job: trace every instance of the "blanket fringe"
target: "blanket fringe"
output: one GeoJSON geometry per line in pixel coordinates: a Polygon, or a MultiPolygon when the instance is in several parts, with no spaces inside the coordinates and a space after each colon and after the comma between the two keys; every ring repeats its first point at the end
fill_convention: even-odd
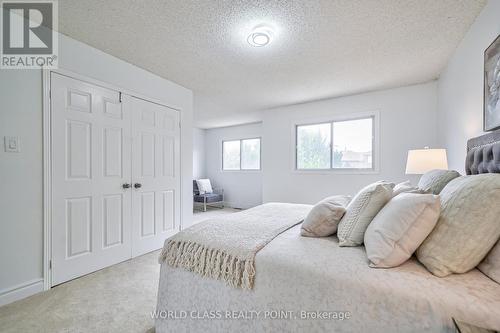
{"type": "Polygon", "coordinates": [[[159,263],[166,263],[172,267],[180,267],[206,277],[222,280],[231,286],[249,290],[253,289],[255,274],[254,258],[248,259],[242,259],[238,258],[218,249],[211,249],[194,242],[178,241],[171,240],[163,249],[159,258],[159,263]]]}

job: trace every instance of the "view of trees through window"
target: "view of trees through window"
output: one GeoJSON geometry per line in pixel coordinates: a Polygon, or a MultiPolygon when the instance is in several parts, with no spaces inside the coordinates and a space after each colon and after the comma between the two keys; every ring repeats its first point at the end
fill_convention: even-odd
{"type": "Polygon", "coordinates": [[[326,169],[330,168],[330,158],[331,150],[330,146],[331,142],[331,123],[322,124],[297,126],[297,169],[326,169]]]}
{"type": "Polygon", "coordinates": [[[260,170],[260,166],[261,138],[253,138],[251,139],[234,140],[228,141],[223,141],[223,170],[260,170]]]}
{"type": "Polygon", "coordinates": [[[296,168],[300,170],[329,169],[373,169],[373,117],[368,118],[338,121],[317,124],[299,125],[296,128],[296,168]]]}

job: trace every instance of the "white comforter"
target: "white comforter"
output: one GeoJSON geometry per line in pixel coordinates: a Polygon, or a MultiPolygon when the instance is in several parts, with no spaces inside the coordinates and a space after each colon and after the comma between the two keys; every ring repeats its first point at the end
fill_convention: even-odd
{"type": "Polygon", "coordinates": [[[400,267],[391,269],[375,269],[369,267],[363,247],[349,248],[339,247],[336,237],[320,238],[308,238],[299,236],[300,224],[277,237],[257,254],[255,288],[250,291],[232,288],[220,281],[202,277],[182,269],[162,265],[158,297],[156,332],[350,332],[454,332],[452,318],[489,328],[500,328],[500,285],[489,279],[477,270],[464,274],[441,278],[433,276],[415,260],[410,260],[400,267]]]}

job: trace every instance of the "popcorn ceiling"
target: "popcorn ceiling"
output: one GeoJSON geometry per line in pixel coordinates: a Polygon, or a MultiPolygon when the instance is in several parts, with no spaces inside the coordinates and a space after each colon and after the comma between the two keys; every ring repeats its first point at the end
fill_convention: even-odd
{"type": "Polygon", "coordinates": [[[170,0],[166,1],[100,0],[60,0],[59,5],[59,24],[61,32],[67,35],[193,90],[195,95],[195,125],[202,127],[216,126],[229,118],[238,121],[251,118],[252,112],[289,104],[425,82],[438,78],[440,73],[477,15],[485,4],[486,0],[410,0],[406,1],[384,0],[374,1],[362,0],[284,1],[244,0],[218,1],[170,0]],[[247,38],[254,26],[263,23],[273,27],[275,37],[269,46],[258,48],[248,45],[247,38]]]}

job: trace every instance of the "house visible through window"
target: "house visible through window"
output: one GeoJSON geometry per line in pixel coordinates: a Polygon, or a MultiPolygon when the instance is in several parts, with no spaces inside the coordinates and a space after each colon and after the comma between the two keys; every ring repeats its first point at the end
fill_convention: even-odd
{"type": "Polygon", "coordinates": [[[326,122],[322,123],[301,125],[296,125],[296,169],[301,170],[349,169],[374,169],[373,159],[374,149],[374,115],[366,118],[326,122]]]}
{"type": "Polygon", "coordinates": [[[260,170],[261,140],[260,138],[253,138],[249,139],[223,141],[223,170],[229,171],[234,170],[260,170]]]}

